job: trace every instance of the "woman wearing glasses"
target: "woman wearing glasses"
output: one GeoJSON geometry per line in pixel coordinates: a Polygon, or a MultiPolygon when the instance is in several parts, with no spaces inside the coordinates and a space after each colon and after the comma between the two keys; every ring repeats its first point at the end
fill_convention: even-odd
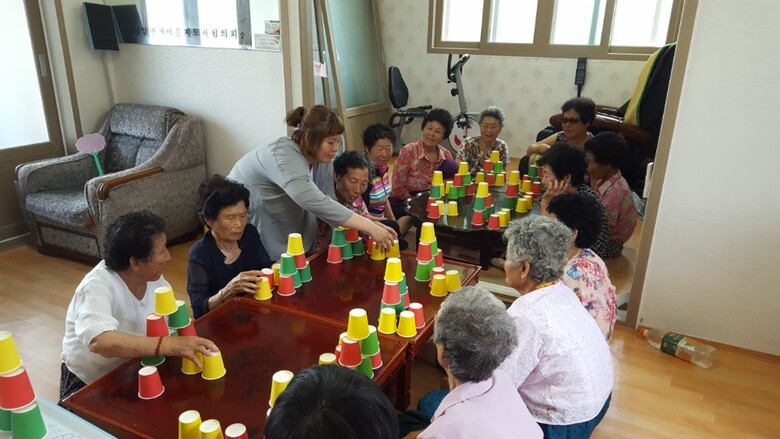
{"type": "Polygon", "coordinates": [[[215,174],[199,186],[198,192],[199,196],[198,211],[199,218],[208,229],[204,236],[192,246],[189,253],[187,287],[195,319],[199,317],[240,293],[254,293],[261,276],[260,269],[270,267],[272,263],[261,241],[257,228],[248,222],[249,212],[249,191],[243,185],[215,174]]]}
{"type": "Polygon", "coordinates": [[[571,145],[582,149],[585,143],[594,136],[587,130],[595,118],[595,104],[592,99],[584,97],[578,97],[567,100],[561,107],[562,115],[561,121],[563,130],[553,134],[539,142],[533,143],[527,148],[527,155],[540,154],[544,153],[548,149],[557,142],[565,142],[571,145]]]}

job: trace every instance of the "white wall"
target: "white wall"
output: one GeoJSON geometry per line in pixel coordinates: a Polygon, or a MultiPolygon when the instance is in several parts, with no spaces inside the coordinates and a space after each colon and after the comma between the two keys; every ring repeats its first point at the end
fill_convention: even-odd
{"type": "MultiPolygon", "coordinates": [[[[463,81],[469,111],[478,112],[488,105],[497,105],[504,109],[508,121],[500,137],[509,143],[511,156],[520,157],[539,131],[548,125],[549,116],[558,112],[564,101],[577,95],[576,87],[573,83],[576,59],[535,58],[519,57],[473,56],[464,68],[463,81]]],[[[430,104],[447,109],[455,114],[460,112],[457,99],[449,94],[454,85],[446,83],[447,55],[427,53],[428,2],[415,0],[378,1],[386,66],[399,66],[409,89],[411,106],[430,104]]],[[[636,61],[620,61],[588,60],[586,82],[581,95],[593,98],[597,104],[620,106],[630,98],[636,85],[637,78],[644,62],[636,61]]],[[[415,141],[420,128],[415,124],[404,131],[403,141],[415,141]]]]}
{"type": "Polygon", "coordinates": [[[680,102],[650,255],[640,313],[641,323],[769,353],[780,354],[780,288],[778,284],[778,250],[780,246],[780,197],[777,192],[777,179],[780,150],[774,138],[777,125],[777,104],[780,100],[780,52],[777,48],[777,19],[780,15],[780,2],[769,0],[738,2],[726,0],[700,0],[680,102]]]}

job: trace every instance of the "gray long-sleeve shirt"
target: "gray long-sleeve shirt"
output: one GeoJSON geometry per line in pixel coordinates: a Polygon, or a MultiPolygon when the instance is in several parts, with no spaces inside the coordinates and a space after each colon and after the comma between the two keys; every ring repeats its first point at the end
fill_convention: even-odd
{"type": "Polygon", "coordinates": [[[315,163],[310,169],[299,146],[288,137],[281,137],[267,146],[255,149],[239,159],[227,177],[245,185],[250,190],[250,208],[252,212],[250,220],[258,229],[263,243],[271,259],[276,261],[285,250],[289,233],[297,232],[303,234],[304,248],[308,251],[312,249],[318,237],[317,217],[334,227],[343,224],[353,215],[352,211],[335,201],[332,164],[315,163]]]}

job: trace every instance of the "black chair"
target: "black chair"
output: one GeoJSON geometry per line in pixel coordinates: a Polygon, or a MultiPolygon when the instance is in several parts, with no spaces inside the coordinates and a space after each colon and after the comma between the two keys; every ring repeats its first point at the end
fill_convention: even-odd
{"type": "Polygon", "coordinates": [[[411,123],[417,118],[424,118],[432,107],[431,105],[427,105],[404,109],[403,107],[408,106],[409,91],[398,67],[392,65],[388,70],[388,91],[390,100],[395,112],[390,116],[389,123],[390,127],[394,129],[396,134],[396,141],[394,147],[395,154],[400,150],[401,144],[401,136],[404,126],[411,123]]]}

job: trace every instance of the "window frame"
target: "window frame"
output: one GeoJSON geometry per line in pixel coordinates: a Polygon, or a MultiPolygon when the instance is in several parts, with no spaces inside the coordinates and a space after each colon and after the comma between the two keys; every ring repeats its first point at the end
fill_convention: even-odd
{"type": "MultiPolygon", "coordinates": [[[[612,29],[612,23],[615,11],[616,0],[602,0],[606,2],[600,44],[591,46],[577,45],[554,45],[550,43],[555,0],[537,0],[537,10],[534,34],[534,44],[490,42],[488,38],[493,0],[483,0],[483,9],[480,42],[442,41],[444,7],[444,0],[431,0],[429,4],[428,43],[428,53],[436,53],[449,54],[466,53],[482,55],[537,57],[554,58],[581,58],[619,60],[645,60],[658,49],[657,47],[609,46],[612,29]]],[[[678,35],[684,0],[673,0],[665,45],[674,42],[678,35]]]]}

